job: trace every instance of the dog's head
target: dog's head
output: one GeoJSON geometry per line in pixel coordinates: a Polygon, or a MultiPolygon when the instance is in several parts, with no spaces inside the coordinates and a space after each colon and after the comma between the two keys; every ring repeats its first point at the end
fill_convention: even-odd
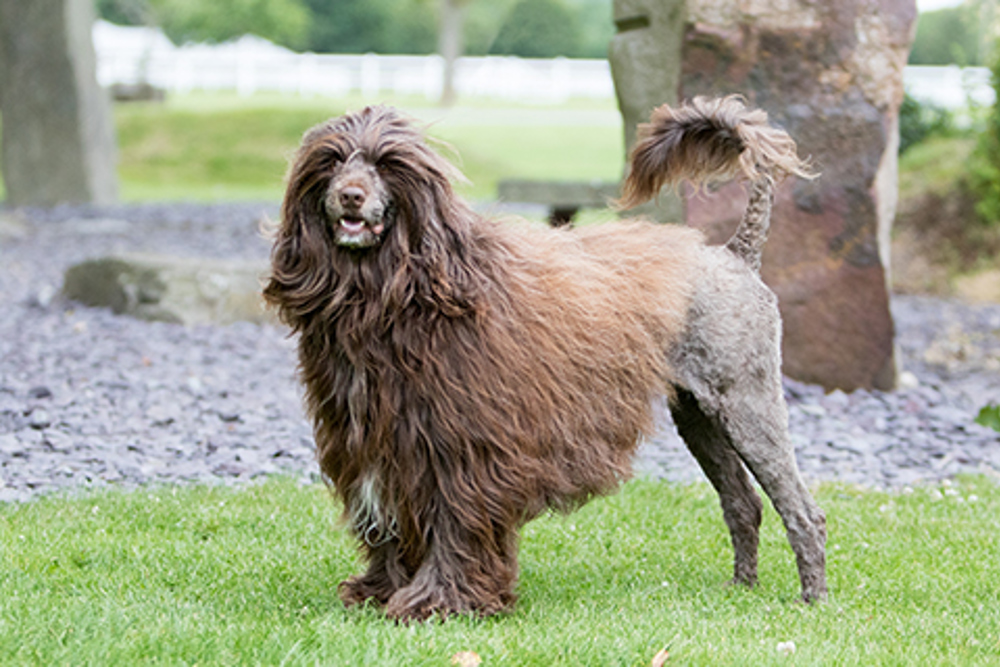
{"type": "Polygon", "coordinates": [[[393,109],[379,106],[366,108],[316,126],[306,133],[291,171],[282,218],[296,218],[305,224],[320,225],[335,245],[351,251],[367,251],[380,246],[391,234],[402,234],[411,240],[418,240],[436,215],[434,199],[451,198],[450,178],[456,175],[454,168],[428,146],[421,131],[393,109]]]}
{"type": "Polygon", "coordinates": [[[387,231],[393,226],[396,210],[386,177],[394,157],[388,136],[399,132],[401,126],[395,114],[386,109],[368,108],[360,113],[343,117],[316,127],[306,133],[289,185],[289,195],[296,198],[288,206],[315,205],[315,222],[326,227],[334,243],[344,248],[362,250],[379,245],[387,231]]]}
{"type": "Polygon", "coordinates": [[[468,208],[453,192],[450,179],[462,177],[454,167],[427,144],[423,131],[390,107],[375,106],[322,123],[307,131],[291,167],[272,256],[272,277],[263,295],[288,319],[304,312],[315,312],[334,287],[348,280],[363,280],[372,295],[392,296],[381,289],[390,281],[400,294],[415,292],[402,284],[404,274],[413,277],[420,287],[453,299],[463,288],[455,282],[462,272],[453,265],[462,252],[453,252],[465,242],[472,214],[468,208]],[[424,279],[415,279],[413,271],[424,272],[424,279]]]}

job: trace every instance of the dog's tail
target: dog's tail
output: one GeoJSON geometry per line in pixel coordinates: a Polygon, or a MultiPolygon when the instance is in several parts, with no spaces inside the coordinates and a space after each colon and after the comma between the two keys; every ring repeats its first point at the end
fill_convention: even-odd
{"type": "Polygon", "coordinates": [[[750,199],[742,220],[726,247],[759,271],[762,248],[767,238],[775,181],[786,175],[814,178],[807,164],[798,158],[794,142],[786,132],[769,125],[765,111],[747,108],[741,96],[734,95],[717,99],[698,97],[676,108],[664,105],[653,111],[650,122],[639,126],[638,139],[629,157],[629,173],[623,185],[623,195],[615,204],[623,210],[643,203],[656,195],[665,184],[677,185],[684,179],[699,188],[712,181],[741,176],[750,182],[750,199]]]}

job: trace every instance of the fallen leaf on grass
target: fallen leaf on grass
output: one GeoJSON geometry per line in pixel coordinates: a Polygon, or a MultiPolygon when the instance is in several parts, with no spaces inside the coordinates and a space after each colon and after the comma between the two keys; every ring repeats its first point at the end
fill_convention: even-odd
{"type": "Polygon", "coordinates": [[[458,667],[480,667],[482,660],[475,652],[469,651],[461,651],[452,656],[451,661],[452,664],[458,667]]]}
{"type": "Polygon", "coordinates": [[[653,658],[651,663],[651,667],[663,667],[666,663],[669,658],[669,653],[668,648],[664,648],[657,653],[653,658]]]}

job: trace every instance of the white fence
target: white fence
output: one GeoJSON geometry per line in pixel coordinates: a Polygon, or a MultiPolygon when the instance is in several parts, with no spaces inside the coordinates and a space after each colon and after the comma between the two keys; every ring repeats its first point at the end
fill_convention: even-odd
{"type": "MultiPolygon", "coordinates": [[[[439,99],[443,83],[444,60],[438,56],[411,56],[298,54],[252,35],[221,45],[193,44],[176,47],[157,29],[129,28],[98,21],[93,30],[100,84],[145,82],[175,92],[233,90],[244,96],[263,91],[309,95],[343,95],[355,91],[372,97],[385,92],[439,99]]],[[[526,59],[511,57],[462,57],[456,65],[456,87],[458,95],[560,102],[572,98],[609,98],[615,94],[608,65],[604,60],[526,59]]]]}
{"type": "MultiPolygon", "coordinates": [[[[101,84],[146,82],[169,91],[235,91],[244,96],[260,92],[336,96],[359,92],[371,98],[381,94],[420,95],[434,101],[440,97],[443,81],[443,60],[438,56],[407,56],[299,54],[252,35],[221,45],[192,44],[176,47],[157,29],[123,27],[97,21],[93,32],[101,84]]],[[[550,102],[559,102],[574,98],[613,99],[614,91],[609,65],[605,60],[562,59],[524,59],[513,57],[469,57],[460,59],[456,68],[456,86],[459,96],[550,102]]],[[[964,108],[969,100],[986,106],[993,102],[994,94],[986,68],[930,67],[907,67],[903,76],[907,89],[914,97],[951,109],[964,108]]]]}

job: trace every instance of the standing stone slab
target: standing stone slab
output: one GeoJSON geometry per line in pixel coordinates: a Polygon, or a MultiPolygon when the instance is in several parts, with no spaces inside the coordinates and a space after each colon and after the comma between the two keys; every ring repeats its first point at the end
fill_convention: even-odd
{"type": "Polygon", "coordinates": [[[96,60],[91,34],[94,17],[93,2],[89,0],[0,0],[0,110],[3,126],[0,160],[8,203],[14,206],[85,202],[106,203],[114,201],[117,195],[115,143],[108,95],[96,82],[96,60]]]}
{"type": "MultiPolygon", "coordinates": [[[[777,192],[771,238],[764,252],[763,277],[779,297],[784,323],[783,353],[785,374],[800,380],[848,390],[862,387],[893,388],[896,378],[893,332],[888,293],[889,235],[897,198],[898,108],[903,96],[902,75],[916,20],[915,0],[850,0],[821,3],[808,0],[688,0],[677,89],[663,92],[664,99],[739,93],[769,113],[772,122],[788,130],[822,176],[817,181],[789,180],[777,192]]],[[[738,224],[746,199],[741,187],[732,183],[711,197],[687,197],[684,218],[691,225],[702,228],[713,242],[725,241],[738,224]]],[[[616,69],[628,69],[628,62],[615,64],[616,69]]]]}
{"type": "MultiPolygon", "coordinates": [[[[614,20],[617,32],[610,45],[609,55],[617,98],[624,122],[625,146],[630,147],[634,144],[637,124],[648,121],[653,109],[663,104],[677,104],[679,96],[682,50],[687,14],[684,0],[616,0],[614,4],[614,20]]],[[[635,212],[665,223],[678,221],[684,217],[682,201],[672,193],[665,190],[658,201],[639,208],[635,212]]]]}

